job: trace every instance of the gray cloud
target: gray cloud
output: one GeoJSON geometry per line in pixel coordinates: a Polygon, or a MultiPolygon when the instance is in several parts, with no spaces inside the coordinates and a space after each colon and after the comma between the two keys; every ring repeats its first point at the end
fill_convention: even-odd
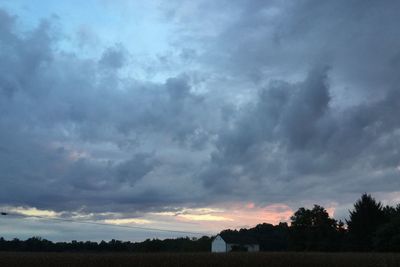
{"type": "Polygon", "coordinates": [[[399,98],[400,41],[397,24],[398,1],[296,1],[230,1],[229,8],[220,9],[221,4],[205,0],[192,5],[176,1],[164,6],[167,15],[163,19],[173,27],[171,50],[142,64],[128,48],[118,43],[103,50],[97,57],[83,58],[78,53],[63,51],[61,43],[63,39],[53,20],[44,20],[30,32],[21,33],[15,17],[0,9],[0,181],[0,203],[8,205],[23,205],[69,212],[80,209],[99,212],[105,211],[162,210],[175,207],[217,204],[221,201],[252,201],[260,205],[282,201],[296,207],[301,202],[316,201],[336,202],[346,205],[363,192],[391,192],[399,190],[399,134],[400,122],[397,115],[400,111],[399,98]]]}
{"type": "Polygon", "coordinates": [[[98,61],[79,59],[78,55],[57,51],[58,39],[54,36],[51,21],[44,21],[30,33],[17,34],[15,18],[2,11],[1,16],[2,23],[1,46],[7,48],[1,50],[0,79],[1,90],[0,141],[2,163],[0,167],[2,184],[1,199],[4,204],[33,206],[58,210],[72,210],[84,207],[88,210],[114,209],[117,204],[146,209],[147,204],[162,206],[182,202],[187,197],[173,196],[174,192],[164,192],[163,180],[146,182],[145,176],[155,172],[164,164],[158,158],[162,156],[158,148],[173,150],[175,146],[196,147],[201,151],[200,142],[207,142],[207,131],[213,129],[203,129],[202,119],[195,114],[207,105],[200,98],[191,93],[190,77],[186,75],[167,78],[165,84],[135,80],[118,73],[103,71],[123,68],[127,63],[127,52],[119,45],[106,49],[98,61]],[[201,132],[203,137],[196,138],[201,132]]]}
{"type": "MultiPolygon", "coordinates": [[[[244,199],[256,198],[259,202],[286,201],[307,199],[343,202],[352,201],[362,192],[393,191],[399,188],[397,167],[399,163],[396,146],[399,125],[396,116],[398,109],[398,70],[399,37],[396,25],[398,4],[394,1],[377,2],[371,1],[342,1],[328,2],[300,1],[293,3],[282,1],[229,2],[230,8],[223,14],[232,14],[221,23],[221,17],[215,17],[218,9],[211,9],[206,19],[218,25],[216,35],[206,36],[198,41],[208,48],[202,56],[203,63],[225,79],[235,81],[239,86],[230,88],[230,94],[224,96],[240,95],[251,102],[230,111],[235,113],[233,122],[227,124],[225,129],[219,132],[214,151],[199,173],[206,187],[216,194],[223,193],[233,198],[244,199]]],[[[186,40],[189,44],[196,32],[183,11],[174,12],[174,20],[184,20],[187,26],[182,29],[189,36],[186,40]]],[[[201,8],[206,0],[187,11],[204,16],[201,8]]]]}
{"type": "MultiPolygon", "coordinates": [[[[251,187],[263,188],[261,199],[269,201],[283,201],[303,196],[304,191],[314,194],[310,197],[316,200],[326,198],[336,200],[337,192],[385,191],[389,192],[398,187],[398,167],[400,160],[397,149],[399,122],[396,115],[399,111],[397,87],[388,91],[382,99],[375,102],[356,105],[346,109],[340,109],[331,105],[328,72],[323,68],[310,72],[304,82],[292,84],[281,81],[274,81],[265,89],[260,90],[256,103],[245,108],[240,118],[234,123],[234,127],[220,134],[216,144],[216,149],[206,170],[201,176],[207,186],[227,193],[236,191],[243,186],[243,179],[251,187]],[[329,192],[320,188],[337,188],[329,192]]],[[[247,191],[238,191],[243,194],[247,191]]]]}
{"type": "Polygon", "coordinates": [[[114,69],[118,69],[123,67],[127,60],[127,53],[121,44],[117,44],[113,47],[111,47],[104,51],[101,58],[99,62],[100,64],[105,66],[106,67],[114,69]]]}

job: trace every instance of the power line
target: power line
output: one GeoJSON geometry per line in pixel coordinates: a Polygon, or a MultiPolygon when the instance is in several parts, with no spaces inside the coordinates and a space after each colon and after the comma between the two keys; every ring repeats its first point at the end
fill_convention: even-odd
{"type": "Polygon", "coordinates": [[[116,227],[132,229],[146,231],[164,232],[168,233],[183,234],[202,235],[206,235],[209,233],[200,232],[188,231],[176,230],[164,229],[160,228],[142,227],[137,226],[121,225],[117,225],[105,223],[90,221],[79,221],[71,219],[63,218],[51,218],[43,216],[35,215],[26,215],[15,213],[11,213],[1,212],[0,214],[3,216],[11,216],[25,218],[36,218],[44,220],[53,221],[57,221],[68,222],[82,224],[96,225],[103,226],[116,227]]]}

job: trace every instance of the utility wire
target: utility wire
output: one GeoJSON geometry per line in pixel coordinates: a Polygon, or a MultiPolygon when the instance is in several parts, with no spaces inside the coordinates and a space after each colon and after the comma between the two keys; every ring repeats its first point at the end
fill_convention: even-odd
{"type": "Polygon", "coordinates": [[[12,213],[2,212],[0,214],[3,216],[9,216],[27,218],[36,218],[44,220],[53,221],[57,221],[77,223],[83,224],[96,225],[103,226],[116,227],[132,229],[146,231],[164,232],[168,233],[183,234],[204,235],[207,235],[207,233],[201,232],[174,230],[172,230],[159,228],[143,227],[136,226],[122,225],[116,225],[105,223],[90,221],[79,221],[71,219],[61,218],[52,218],[43,216],[35,215],[25,215],[16,213],[12,213]]]}

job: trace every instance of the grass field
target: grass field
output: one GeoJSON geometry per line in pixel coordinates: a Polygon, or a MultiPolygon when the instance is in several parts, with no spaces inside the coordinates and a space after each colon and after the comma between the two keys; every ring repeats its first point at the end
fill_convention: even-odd
{"type": "Polygon", "coordinates": [[[167,267],[192,266],[206,266],[210,267],[239,266],[292,267],[334,267],[338,266],[351,267],[389,267],[400,266],[400,254],[370,254],[348,253],[241,253],[219,254],[204,253],[188,254],[169,253],[149,254],[106,253],[102,254],[88,253],[0,253],[0,266],[30,266],[34,267],[39,266],[94,266],[98,267],[105,266],[163,266],[167,267]]]}

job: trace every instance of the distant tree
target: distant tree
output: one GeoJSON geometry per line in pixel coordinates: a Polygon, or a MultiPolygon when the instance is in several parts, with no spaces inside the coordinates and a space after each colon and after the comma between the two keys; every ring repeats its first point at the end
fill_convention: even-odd
{"type": "Polygon", "coordinates": [[[313,209],[309,209],[301,208],[295,212],[291,218],[290,237],[290,248],[295,250],[318,251],[329,251],[338,250],[340,245],[340,240],[339,229],[337,221],[329,216],[328,212],[323,207],[318,205],[314,205],[313,209]]]}
{"type": "MultiPolygon", "coordinates": [[[[368,194],[364,193],[361,197],[354,205],[354,209],[350,213],[350,217],[347,222],[350,240],[351,241],[350,248],[353,250],[368,251],[373,248],[373,239],[378,227],[385,223],[386,219],[385,213],[383,210],[382,204],[378,202],[368,194]]],[[[391,211],[387,211],[388,215],[391,211]]]]}
{"type": "Polygon", "coordinates": [[[113,252],[125,251],[134,252],[191,252],[210,251],[211,245],[211,238],[207,236],[204,236],[200,238],[192,238],[187,237],[183,238],[169,239],[162,240],[156,239],[148,239],[142,242],[125,242],[113,239],[108,242],[104,241],[98,242],[85,241],[87,242],[73,240],[70,242],[60,242],[54,243],[40,237],[33,237],[24,241],[16,238],[12,240],[8,241],[1,237],[0,238],[0,251],[65,251],[72,252],[83,251],[104,252],[102,251],[113,252]]]}
{"type": "Polygon", "coordinates": [[[45,250],[49,247],[48,243],[50,242],[45,239],[40,238],[42,237],[31,237],[24,242],[25,244],[25,250],[30,251],[41,251],[45,250]]]}

